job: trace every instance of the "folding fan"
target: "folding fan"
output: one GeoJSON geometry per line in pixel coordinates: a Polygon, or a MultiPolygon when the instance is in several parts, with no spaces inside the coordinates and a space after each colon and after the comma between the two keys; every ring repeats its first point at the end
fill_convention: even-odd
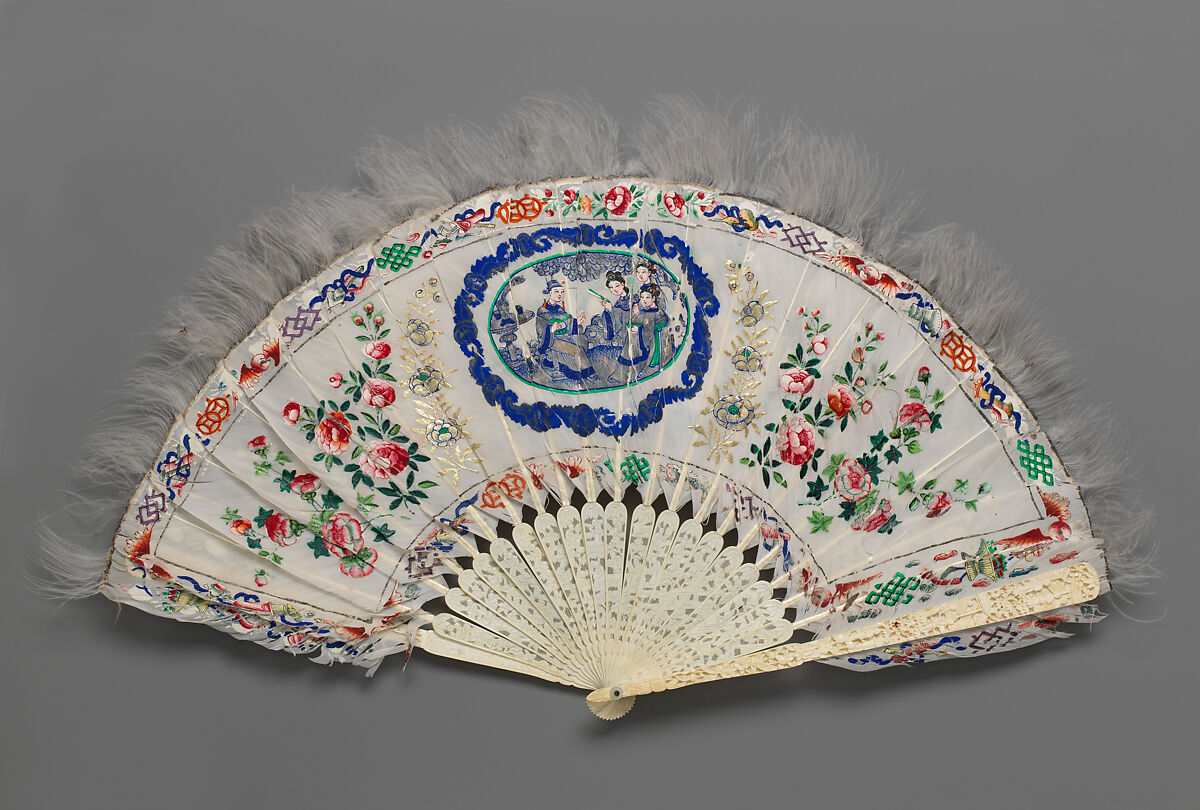
{"type": "Polygon", "coordinates": [[[131,419],[102,441],[93,468],[136,469],[137,480],[104,563],[58,562],[81,588],[154,613],[209,625],[275,649],[374,668],[385,656],[417,650],[583,688],[597,716],[619,718],[639,694],[817,661],[857,671],[1009,651],[1063,635],[1062,625],[1099,620],[1093,601],[1138,540],[1144,515],[1118,511],[1105,427],[1061,398],[1060,364],[984,263],[975,242],[942,230],[903,241],[868,189],[869,164],[853,144],[785,133],[752,168],[737,143],[745,131],[679,102],[664,101],[624,164],[617,161],[613,125],[588,105],[533,101],[493,131],[451,133],[421,149],[380,148],[368,158],[365,189],[308,200],[252,232],[244,251],[221,256],[207,286],[182,303],[169,322],[172,345],[137,390],[147,406],[178,400],[166,438],[150,416],[131,419]],[[872,242],[907,259],[908,272],[885,263],[863,245],[872,242]]]}

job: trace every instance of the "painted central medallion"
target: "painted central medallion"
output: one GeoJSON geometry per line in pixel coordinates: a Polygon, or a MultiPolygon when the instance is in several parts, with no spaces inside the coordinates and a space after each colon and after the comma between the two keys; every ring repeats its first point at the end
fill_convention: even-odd
{"type": "Polygon", "coordinates": [[[511,420],[541,432],[565,425],[578,434],[632,435],[662,420],[665,406],[694,397],[700,391],[712,357],[709,320],[721,310],[709,277],[695,260],[686,240],[655,229],[622,229],[582,224],[574,227],[544,227],[510,238],[472,264],[455,303],[455,338],[489,404],[498,405],[511,420]]]}
{"type": "Polygon", "coordinates": [[[618,390],[659,376],[677,360],[690,332],[691,318],[688,296],[678,277],[662,264],[642,255],[615,251],[582,251],[534,261],[517,269],[500,285],[490,307],[488,330],[492,345],[509,371],[528,384],[553,391],[577,393],[618,390]]]}

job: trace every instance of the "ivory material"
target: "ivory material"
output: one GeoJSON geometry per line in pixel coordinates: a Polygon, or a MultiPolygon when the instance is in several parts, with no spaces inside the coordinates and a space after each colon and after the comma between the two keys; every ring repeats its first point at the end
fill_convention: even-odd
{"type": "Polygon", "coordinates": [[[712,681],[791,668],[810,661],[853,653],[1009,620],[1088,601],[1099,595],[1100,583],[1096,570],[1088,563],[1079,563],[1062,570],[1003,585],[978,594],[824,639],[800,644],[787,644],[720,663],[662,677],[622,684],[611,690],[595,690],[586,697],[594,712],[611,700],[627,701],[636,696],[712,681]]]}

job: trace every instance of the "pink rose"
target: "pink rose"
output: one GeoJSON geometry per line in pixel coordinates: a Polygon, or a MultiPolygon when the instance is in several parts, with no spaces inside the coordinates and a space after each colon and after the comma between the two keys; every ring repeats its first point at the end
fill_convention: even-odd
{"type": "Polygon", "coordinates": [[[393,403],[395,399],[395,392],[393,386],[380,378],[368,378],[363,385],[362,396],[365,403],[371,407],[381,408],[393,403]]]}
{"type": "Polygon", "coordinates": [[[393,442],[382,440],[376,440],[368,443],[362,462],[363,471],[368,475],[374,478],[391,478],[397,476],[405,470],[409,461],[409,454],[405,448],[393,442]]]}
{"type": "Polygon", "coordinates": [[[318,424],[316,430],[316,437],[318,444],[324,452],[338,454],[348,447],[351,435],[351,427],[345,414],[339,411],[333,411],[318,424]]]}
{"type": "Polygon", "coordinates": [[[780,378],[780,386],[782,390],[788,393],[802,395],[808,393],[813,387],[815,379],[811,374],[805,371],[796,369],[791,369],[782,374],[780,378]]]}
{"type": "Polygon", "coordinates": [[[265,435],[260,435],[250,440],[247,444],[248,447],[252,449],[260,449],[266,446],[267,442],[265,435]]]}
{"type": "Polygon", "coordinates": [[[363,548],[364,542],[360,523],[345,512],[339,512],[330,517],[321,528],[322,540],[326,549],[335,557],[344,558],[363,548]]]}
{"type": "Polygon", "coordinates": [[[311,492],[315,490],[319,484],[319,480],[316,475],[309,473],[295,475],[292,480],[291,487],[291,491],[295,493],[302,494],[311,492]]]}
{"type": "Polygon", "coordinates": [[[672,191],[664,194],[662,199],[664,205],[672,216],[679,218],[683,216],[685,205],[685,200],[679,193],[672,191]]]}
{"type": "Polygon", "coordinates": [[[887,499],[881,501],[873,511],[855,517],[851,523],[851,529],[869,532],[876,531],[886,523],[892,515],[892,506],[887,499]]]}
{"type": "Polygon", "coordinates": [[[923,430],[931,426],[931,417],[925,406],[921,402],[911,401],[901,406],[898,413],[898,426],[903,427],[913,427],[919,430],[923,430]]]}
{"type": "Polygon", "coordinates": [[[231,531],[239,535],[244,535],[252,526],[251,522],[243,518],[238,518],[231,522],[229,527],[231,531]]]}
{"type": "Polygon", "coordinates": [[[791,422],[785,417],[780,424],[776,436],[776,441],[781,460],[786,463],[799,466],[806,463],[812,458],[815,451],[815,431],[806,423],[799,419],[791,422]]]}
{"type": "Polygon", "coordinates": [[[574,203],[576,199],[577,195],[577,191],[573,189],[568,189],[563,191],[563,197],[565,202],[569,205],[574,203]]]}
{"type": "Polygon", "coordinates": [[[343,379],[343,375],[339,372],[334,374],[329,377],[329,381],[330,385],[334,388],[338,388],[342,385],[343,379]]]}
{"type": "Polygon", "coordinates": [[[929,509],[926,515],[927,518],[932,518],[940,516],[950,509],[953,504],[951,496],[946,491],[941,491],[936,494],[929,505],[929,509]]]}
{"type": "Polygon", "coordinates": [[[273,513],[267,517],[265,527],[270,540],[280,546],[289,546],[296,542],[296,537],[292,534],[291,518],[279,513],[273,513]]]}
{"type": "Polygon", "coordinates": [[[858,502],[872,490],[872,481],[865,468],[858,460],[848,459],[841,463],[835,474],[834,485],[836,492],[846,500],[853,502],[858,502]]]}
{"type": "Polygon", "coordinates": [[[826,337],[822,336],[817,336],[812,339],[811,344],[812,351],[819,356],[823,355],[828,349],[828,342],[826,337]]]}
{"type": "Polygon", "coordinates": [[[615,186],[606,193],[604,199],[605,208],[612,214],[618,216],[624,214],[630,204],[632,197],[630,190],[624,186],[615,186]]]}
{"type": "Polygon", "coordinates": [[[851,358],[855,364],[862,364],[865,360],[865,351],[863,347],[860,346],[853,348],[851,358]]]}
{"type": "Polygon", "coordinates": [[[831,388],[827,395],[827,402],[830,409],[838,418],[844,416],[854,408],[856,400],[854,393],[848,385],[843,384],[839,384],[831,388]]]}
{"type": "Polygon", "coordinates": [[[391,352],[390,346],[386,341],[380,340],[376,340],[367,344],[364,348],[364,352],[368,357],[378,360],[383,359],[389,356],[391,352]]]}
{"type": "Polygon", "coordinates": [[[301,409],[298,403],[294,402],[290,402],[283,407],[282,415],[285,422],[290,425],[295,425],[299,418],[301,409]]]}

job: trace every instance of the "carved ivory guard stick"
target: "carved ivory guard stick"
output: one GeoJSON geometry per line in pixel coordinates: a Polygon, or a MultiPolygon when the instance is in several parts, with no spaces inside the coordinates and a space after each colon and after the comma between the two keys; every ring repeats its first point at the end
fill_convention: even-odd
{"type": "Polygon", "coordinates": [[[791,668],[809,661],[849,654],[1005,621],[1089,601],[1099,595],[1100,584],[1097,572],[1089,563],[1077,563],[1066,569],[988,589],[977,594],[816,641],[786,644],[720,663],[662,677],[624,684],[610,689],[597,689],[587,696],[589,703],[601,703],[711,681],[791,668]]]}

